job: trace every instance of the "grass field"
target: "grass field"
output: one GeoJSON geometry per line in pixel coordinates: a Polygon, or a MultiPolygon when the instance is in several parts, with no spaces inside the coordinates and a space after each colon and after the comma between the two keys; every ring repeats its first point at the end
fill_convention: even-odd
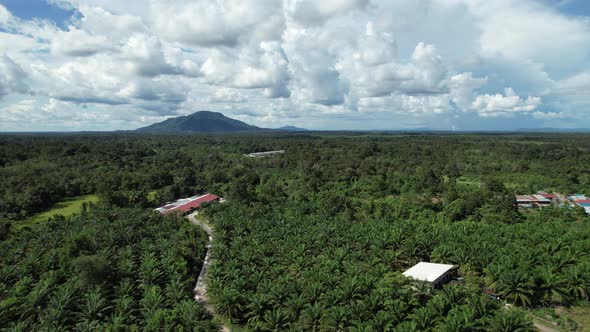
{"type": "Polygon", "coordinates": [[[590,305],[586,304],[584,305],[574,306],[570,308],[561,308],[558,311],[560,314],[570,318],[577,322],[578,326],[577,331],[590,332],[590,305]]]}
{"type": "Polygon", "coordinates": [[[25,221],[19,222],[17,227],[21,228],[26,226],[30,226],[36,223],[43,222],[52,217],[56,215],[61,215],[67,217],[79,212],[80,212],[83,203],[95,203],[99,200],[98,196],[94,195],[86,195],[84,196],[80,196],[67,198],[60,202],[55,204],[50,210],[36,214],[31,217],[25,221]]]}

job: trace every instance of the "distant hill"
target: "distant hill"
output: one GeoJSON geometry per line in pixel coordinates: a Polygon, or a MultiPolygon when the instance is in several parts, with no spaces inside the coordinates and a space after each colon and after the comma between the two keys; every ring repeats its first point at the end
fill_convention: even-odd
{"type": "Polygon", "coordinates": [[[521,128],[516,130],[518,132],[522,132],[543,133],[585,133],[590,132],[590,128],[521,128]]]}
{"type": "Polygon", "coordinates": [[[307,129],[294,126],[284,126],[279,128],[278,129],[278,130],[289,131],[310,131],[307,129]]]}
{"type": "Polygon", "coordinates": [[[261,128],[247,124],[241,121],[229,118],[218,112],[200,111],[190,115],[173,118],[138,129],[135,131],[147,133],[222,133],[245,132],[262,131],[267,129],[261,128]]]}

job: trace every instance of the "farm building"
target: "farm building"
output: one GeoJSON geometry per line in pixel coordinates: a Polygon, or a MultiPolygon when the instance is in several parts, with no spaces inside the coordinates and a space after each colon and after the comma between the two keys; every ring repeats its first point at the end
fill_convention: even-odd
{"type": "Polygon", "coordinates": [[[588,198],[583,194],[574,194],[572,195],[567,197],[570,201],[575,202],[582,201],[590,199],[588,198]]]}
{"type": "Polygon", "coordinates": [[[454,265],[443,264],[424,262],[420,262],[409,269],[403,273],[404,276],[412,278],[416,280],[428,282],[432,284],[436,288],[441,286],[445,283],[451,280],[451,273],[455,267],[454,265]]]}
{"type": "Polygon", "coordinates": [[[220,201],[221,199],[219,196],[211,194],[207,194],[200,196],[194,196],[180,199],[165,205],[154,210],[159,212],[164,215],[172,213],[178,213],[183,215],[190,213],[200,207],[204,203],[216,201],[220,201]]]}
{"type": "Polygon", "coordinates": [[[272,151],[258,152],[247,154],[248,157],[265,157],[274,155],[279,154],[284,154],[285,152],[285,150],[275,150],[277,151],[272,151]]]}
{"type": "Polygon", "coordinates": [[[567,198],[571,203],[572,205],[581,207],[585,209],[586,213],[586,214],[590,215],[590,198],[587,197],[583,194],[574,194],[567,197],[567,198]]]}
{"type": "Polygon", "coordinates": [[[552,201],[555,197],[554,195],[543,193],[531,195],[516,195],[516,203],[519,208],[523,208],[544,207],[552,205],[552,201]]]}

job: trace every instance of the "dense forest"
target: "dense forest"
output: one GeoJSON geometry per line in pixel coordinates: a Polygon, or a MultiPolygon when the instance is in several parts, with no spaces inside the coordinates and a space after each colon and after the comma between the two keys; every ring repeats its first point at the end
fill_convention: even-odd
{"type": "Polygon", "coordinates": [[[111,134],[75,135],[0,135],[0,249],[6,254],[1,257],[0,327],[15,330],[46,329],[117,329],[129,325],[139,329],[216,329],[201,306],[190,300],[207,241],[200,229],[176,217],[160,217],[151,209],[175,198],[208,192],[224,196],[228,203],[207,205],[202,214],[215,227],[214,264],[208,274],[209,294],[217,313],[228,323],[254,331],[534,331],[525,309],[559,306],[588,305],[590,294],[590,222],[583,209],[563,207],[519,212],[513,195],[539,191],[590,194],[590,136],[584,135],[379,135],[341,133],[327,133],[185,136],[111,134]],[[421,260],[458,265],[460,279],[434,291],[405,277],[400,273],[421,260]],[[19,224],[67,197],[96,193],[101,201],[70,218],[56,217],[45,223],[19,228],[19,224]],[[248,158],[245,153],[284,149],[286,154],[267,158],[248,158]],[[101,299],[102,310],[89,311],[101,299]]]}

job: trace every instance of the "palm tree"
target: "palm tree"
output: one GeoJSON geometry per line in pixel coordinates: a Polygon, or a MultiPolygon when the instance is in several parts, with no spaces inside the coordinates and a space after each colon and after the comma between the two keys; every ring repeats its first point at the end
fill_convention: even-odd
{"type": "Polygon", "coordinates": [[[503,310],[498,312],[495,316],[488,320],[488,325],[486,328],[487,331],[494,332],[533,332],[537,330],[530,321],[526,319],[524,312],[513,310],[503,310]]]}
{"type": "Polygon", "coordinates": [[[48,307],[43,311],[42,320],[54,323],[56,326],[60,326],[66,325],[68,318],[71,314],[72,309],[75,298],[76,289],[74,283],[68,282],[57,289],[49,301],[48,307]]]}
{"type": "Polygon", "coordinates": [[[466,307],[460,307],[455,310],[452,310],[446,318],[443,325],[439,329],[445,332],[470,332],[475,331],[475,323],[474,312],[472,308],[466,307]]]}
{"type": "Polygon", "coordinates": [[[322,314],[322,309],[316,304],[314,304],[305,308],[302,312],[301,317],[303,326],[305,330],[315,332],[320,330],[322,314]]]}
{"type": "Polygon", "coordinates": [[[344,331],[347,327],[349,323],[349,313],[346,307],[338,306],[336,307],[332,307],[328,312],[324,314],[323,321],[323,325],[327,330],[332,331],[344,331]]]}
{"type": "Polygon", "coordinates": [[[271,310],[267,311],[264,316],[264,320],[270,329],[274,331],[280,331],[288,329],[290,324],[291,318],[288,312],[284,309],[275,307],[271,310]]]}
{"type": "Polygon", "coordinates": [[[540,280],[540,284],[539,291],[541,300],[543,303],[548,305],[553,304],[558,304],[562,303],[566,300],[567,296],[567,292],[564,280],[559,276],[553,272],[551,268],[545,268],[541,271],[540,280]]]}
{"type": "Polygon", "coordinates": [[[475,319],[479,319],[488,315],[497,308],[496,303],[492,302],[488,296],[483,294],[476,294],[471,296],[467,300],[467,306],[473,310],[473,316],[475,319]]]}
{"type": "Polygon", "coordinates": [[[85,301],[81,308],[80,314],[79,314],[81,321],[91,322],[92,321],[97,321],[103,319],[106,313],[111,307],[107,305],[107,299],[104,297],[100,287],[95,287],[89,291],[86,295],[85,301]]]}
{"type": "Polygon", "coordinates": [[[250,302],[246,306],[246,312],[245,316],[248,320],[249,323],[255,322],[263,320],[264,313],[268,310],[270,306],[269,296],[263,293],[261,294],[255,293],[249,298],[250,302]]]}
{"type": "Polygon", "coordinates": [[[530,277],[526,275],[524,271],[520,270],[509,271],[501,275],[500,279],[498,280],[496,288],[499,295],[503,298],[512,303],[527,306],[531,305],[531,300],[534,293],[533,288],[534,290],[535,285],[530,277]]]}
{"type": "Polygon", "coordinates": [[[432,327],[436,325],[436,321],[438,317],[435,311],[429,307],[420,307],[413,312],[410,316],[413,322],[415,323],[418,330],[423,331],[430,331],[432,327]]]}
{"type": "Polygon", "coordinates": [[[223,288],[219,290],[214,298],[214,302],[216,310],[222,315],[226,317],[231,321],[232,319],[237,317],[241,307],[239,296],[239,294],[236,290],[227,288],[223,288]]]}
{"type": "Polygon", "coordinates": [[[590,268],[588,268],[588,265],[578,265],[570,267],[564,271],[563,278],[565,282],[565,289],[568,295],[573,299],[577,299],[586,300],[590,299],[590,268]]]}
{"type": "Polygon", "coordinates": [[[165,297],[161,294],[160,289],[156,286],[150,286],[145,290],[143,298],[140,300],[142,307],[141,312],[145,319],[149,319],[155,316],[161,308],[165,306],[165,297]]]}

